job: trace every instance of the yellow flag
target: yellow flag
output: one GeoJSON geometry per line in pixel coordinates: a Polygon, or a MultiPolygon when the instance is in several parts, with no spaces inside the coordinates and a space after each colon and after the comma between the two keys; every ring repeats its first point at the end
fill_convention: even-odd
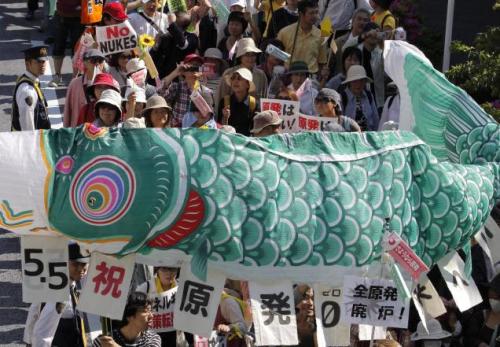
{"type": "Polygon", "coordinates": [[[328,37],[333,33],[331,20],[329,17],[325,17],[321,23],[320,26],[321,32],[321,36],[324,37],[328,37]]]}

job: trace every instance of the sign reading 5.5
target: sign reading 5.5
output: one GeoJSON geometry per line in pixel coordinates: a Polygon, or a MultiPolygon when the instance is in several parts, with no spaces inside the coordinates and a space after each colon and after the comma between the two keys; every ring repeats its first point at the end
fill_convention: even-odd
{"type": "Polygon", "coordinates": [[[33,236],[23,236],[21,240],[22,251],[23,281],[23,301],[28,302],[59,302],[68,300],[69,291],[68,287],[69,283],[68,268],[68,251],[67,240],[59,237],[33,236]]]}

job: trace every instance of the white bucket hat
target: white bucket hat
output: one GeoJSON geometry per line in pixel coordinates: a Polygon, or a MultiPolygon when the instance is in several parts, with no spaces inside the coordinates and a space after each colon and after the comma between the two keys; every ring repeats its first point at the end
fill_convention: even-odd
{"type": "Polygon", "coordinates": [[[347,72],[346,80],[341,84],[346,84],[353,81],[365,79],[370,82],[372,82],[372,79],[367,76],[366,71],[364,67],[360,65],[352,65],[347,72]]]}
{"type": "Polygon", "coordinates": [[[137,87],[127,88],[127,89],[125,93],[125,100],[128,100],[128,98],[131,93],[135,93],[136,101],[136,103],[146,103],[146,97],[145,90],[142,88],[135,86],[137,87]]]}
{"type": "Polygon", "coordinates": [[[231,73],[226,74],[224,78],[225,78],[226,83],[230,86],[231,86],[231,79],[234,74],[239,74],[241,77],[249,82],[249,93],[253,92],[256,88],[254,83],[253,82],[253,77],[252,73],[249,69],[241,67],[231,73]]]}
{"type": "Polygon", "coordinates": [[[112,89],[107,89],[102,92],[100,99],[96,102],[95,106],[95,110],[96,118],[98,118],[98,112],[97,112],[99,105],[104,103],[109,104],[115,106],[119,111],[119,115],[121,119],[122,114],[122,110],[121,106],[122,98],[119,92],[116,91],[112,89]]]}
{"type": "Polygon", "coordinates": [[[138,58],[135,58],[131,59],[127,62],[126,67],[127,74],[129,75],[133,73],[146,68],[144,61],[138,58]]]}
{"type": "Polygon", "coordinates": [[[417,331],[411,335],[411,341],[422,340],[437,340],[446,338],[451,336],[452,334],[442,329],[441,325],[439,321],[435,319],[428,319],[427,322],[428,333],[425,329],[422,323],[423,322],[419,322],[417,327],[417,331]]]}
{"type": "Polygon", "coordinates": [[[251,38],[243,38],[238,41],[237,48],[236,57],[238,58],[247,53],[261,53],[262,51],[256,47],[254,40],[251,38]]]}

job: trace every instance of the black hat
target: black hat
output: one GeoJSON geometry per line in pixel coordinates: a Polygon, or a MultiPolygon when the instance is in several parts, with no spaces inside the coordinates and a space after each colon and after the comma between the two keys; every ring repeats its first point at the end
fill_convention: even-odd
{"type": "Polygon", "coordinates": [[[39,61],[48,61],[48,50],[49,46],[45,45],[41,45],[37,46],[34,46],[27,49],[23,50],[25,56],[25,60],[35,59],[39,61]]]}
{"type": "Polygon", "coordinates": [[[81,263],[88,263],[89,261],[89,256],[86,256],[82,255],[80,247],[77,243],[70,243],[68,246],[69,260],[75,261],[81,263]]]}
{"type": "Polygon", "coordinates": [[[290,64],[288,72],[288,74],[293,74],[304,73],[309,74],[310,72],[307,63],[306,63],[303,61],[294,61],[294,62],[290,64]]]}

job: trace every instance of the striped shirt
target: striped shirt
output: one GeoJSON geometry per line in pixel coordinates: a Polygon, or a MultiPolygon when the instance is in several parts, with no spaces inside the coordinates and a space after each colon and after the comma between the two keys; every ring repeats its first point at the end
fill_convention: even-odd
{"type": "MultiPolygon", "coordinates": [[[[113,329],[113,338],[115,342],[119,345],[123,347],[161,347],[161,339],[159,335],[151,330],[147,330],[142,334],[134,341],[127,341],[120,331],[119,329],[113,329]]],[[[93,341],[92,347],[100,347],[102,346],[98,338],[93,341]]]]}

